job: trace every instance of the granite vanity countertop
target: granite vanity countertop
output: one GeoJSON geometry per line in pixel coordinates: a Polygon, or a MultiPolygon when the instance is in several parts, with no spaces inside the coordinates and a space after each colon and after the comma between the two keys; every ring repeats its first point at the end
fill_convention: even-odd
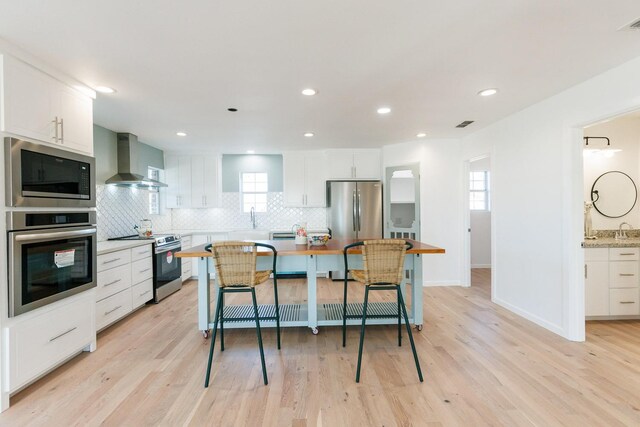
{"type": "Polygon", "coordinates": [[[103,241],[97,243],[97,255],[100,255],[121,250],[132,248],[145,245],[150,245],[152,242],[152,240],[128,240],[126,241],[103,241]]]}
{"type": "Polygon", "coordinates": [[[640,247],[640,237],[630,237],[626,239],[619,240],[612,237],[604,237],[593,240],[587,240],[583,241],[582,246],[585,248],[611,248],[634,247],[640,247]]]}

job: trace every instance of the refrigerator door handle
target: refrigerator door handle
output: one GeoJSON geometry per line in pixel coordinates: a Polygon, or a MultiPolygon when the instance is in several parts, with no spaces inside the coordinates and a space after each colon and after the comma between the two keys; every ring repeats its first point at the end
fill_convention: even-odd
{"type": "Polygon", "coordinates": [[[352,206],[353,226],[353,232],[357,231],[357,210],[356,212],[357,207],[356,190],[353,191],[352,202],[352,206]]]}
{"type": "Polygon", "coordinates": [[[361,230],[361,220],[362,216],[361,207],[361,195],[359,189],[358,192],[358,232],[362,231],[361,230]]]}

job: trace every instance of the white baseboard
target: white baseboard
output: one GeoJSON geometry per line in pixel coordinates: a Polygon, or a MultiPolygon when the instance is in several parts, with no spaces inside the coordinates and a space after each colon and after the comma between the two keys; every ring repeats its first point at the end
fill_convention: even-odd
{"type": "Polygon", "coordinates": [[[491,264],[471,264],[471,268],[491,268],[491,264]]]}
{"type": "Polygon", "coordinates": [[[568,339],[565,334],[564,329],[560,326],[545,320],[525,310],[523,310],[513,305],[498,298],[492,298],[492,302],[499,305],[528,320],[556,334],[568,339]]]}
{"type": "Polygon", "coordinates": [[[458,286],[462,286],[462,284],[458,281],[427,281],[423,282],[423,287],[441,287],[458,286]]]}

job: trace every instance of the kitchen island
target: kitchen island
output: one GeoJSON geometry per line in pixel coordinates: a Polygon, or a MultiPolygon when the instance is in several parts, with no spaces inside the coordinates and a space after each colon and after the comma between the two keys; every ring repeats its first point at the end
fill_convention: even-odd
{"type": "MultiPolygon", "coordinates": [[[[344,270],[343,247],[355,241],[344,239],[332,239],[324,246],[295,245],[291,240],[264,240],[258,241],[274,246],[277,251],[277,271],[306,271],[307,281],[307,303],[280,304],[280,323],[282,327],[303,326],[309,327],[314,334],[318,334],[318,326],[342,326],[342,305],[334,303],[317,303],[317,272],[344,270]]],[[[178,258],[199,258],[198,281],[198,327],[206,338],[213,325],[211,305],[211,290],[209,284],[211,276],[215,269],[211,253],[205,250],[204,244],[176,253],[178,258]]],[[[409,240],[414,246],[405,256],[405,270],[409,271],[409,282],[406,280],[401,287],[404,294],[407,283],[411,282],[411,306],[409,312],[410,322],[414,323],[418,329],[422,328],[423,321],[422,306],[422,254],[444,254],[445,250],[425,243],[409,240]]],[[[386,302],[370,303],[368,312],[371,316],[370,324],[395,324],[397,319],[375,317],[377,316],[397,313],[397,306],[395,302],[386,302]]],[[[258,270],[271,270],[273,262],[272,251],[259,247],[257,263],[258,270]]],[[[252,317],[252,306],[231,306],[225,306],[225,317],[252,317]]],[[[357,252],[349,252],[349,266],[354,269],[362,269],[362,256],[357,252]]],[[[253,320],[244,321],[225,322],[225,326],[231,328],[244,328],[256,326],[253,320]]],[[[271,304],[263,304],[259,306],[259,317],[275,315],[275,306],[271,304]]],[[[347,308],[349,313],[361,311],[362,303],[350,303],[347,308]]],[[[275,327],[275,321],[263,321],[260,326],[275,327]]],[[[346,324],[360,324],[360,319],[349,319],[346,324]]],[[[217,295],[217,287],[214,280],[214,295],[217,295]]]]}

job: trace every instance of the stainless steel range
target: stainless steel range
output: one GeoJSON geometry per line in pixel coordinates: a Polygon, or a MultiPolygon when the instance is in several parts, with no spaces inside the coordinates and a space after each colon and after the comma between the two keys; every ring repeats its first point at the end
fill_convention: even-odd
{"type": "Polygon", "coordinates": [[[172,234],[157,234],[150,237],[141,237],[137,235],[126,236],[109,239],[110,240],[153,240],[153,280],[154,302],[156,303],[182,288],[181,274],[181,260],[175,256],[175,253],[181,250],[181,239],[180,235],[172,234]]]}

